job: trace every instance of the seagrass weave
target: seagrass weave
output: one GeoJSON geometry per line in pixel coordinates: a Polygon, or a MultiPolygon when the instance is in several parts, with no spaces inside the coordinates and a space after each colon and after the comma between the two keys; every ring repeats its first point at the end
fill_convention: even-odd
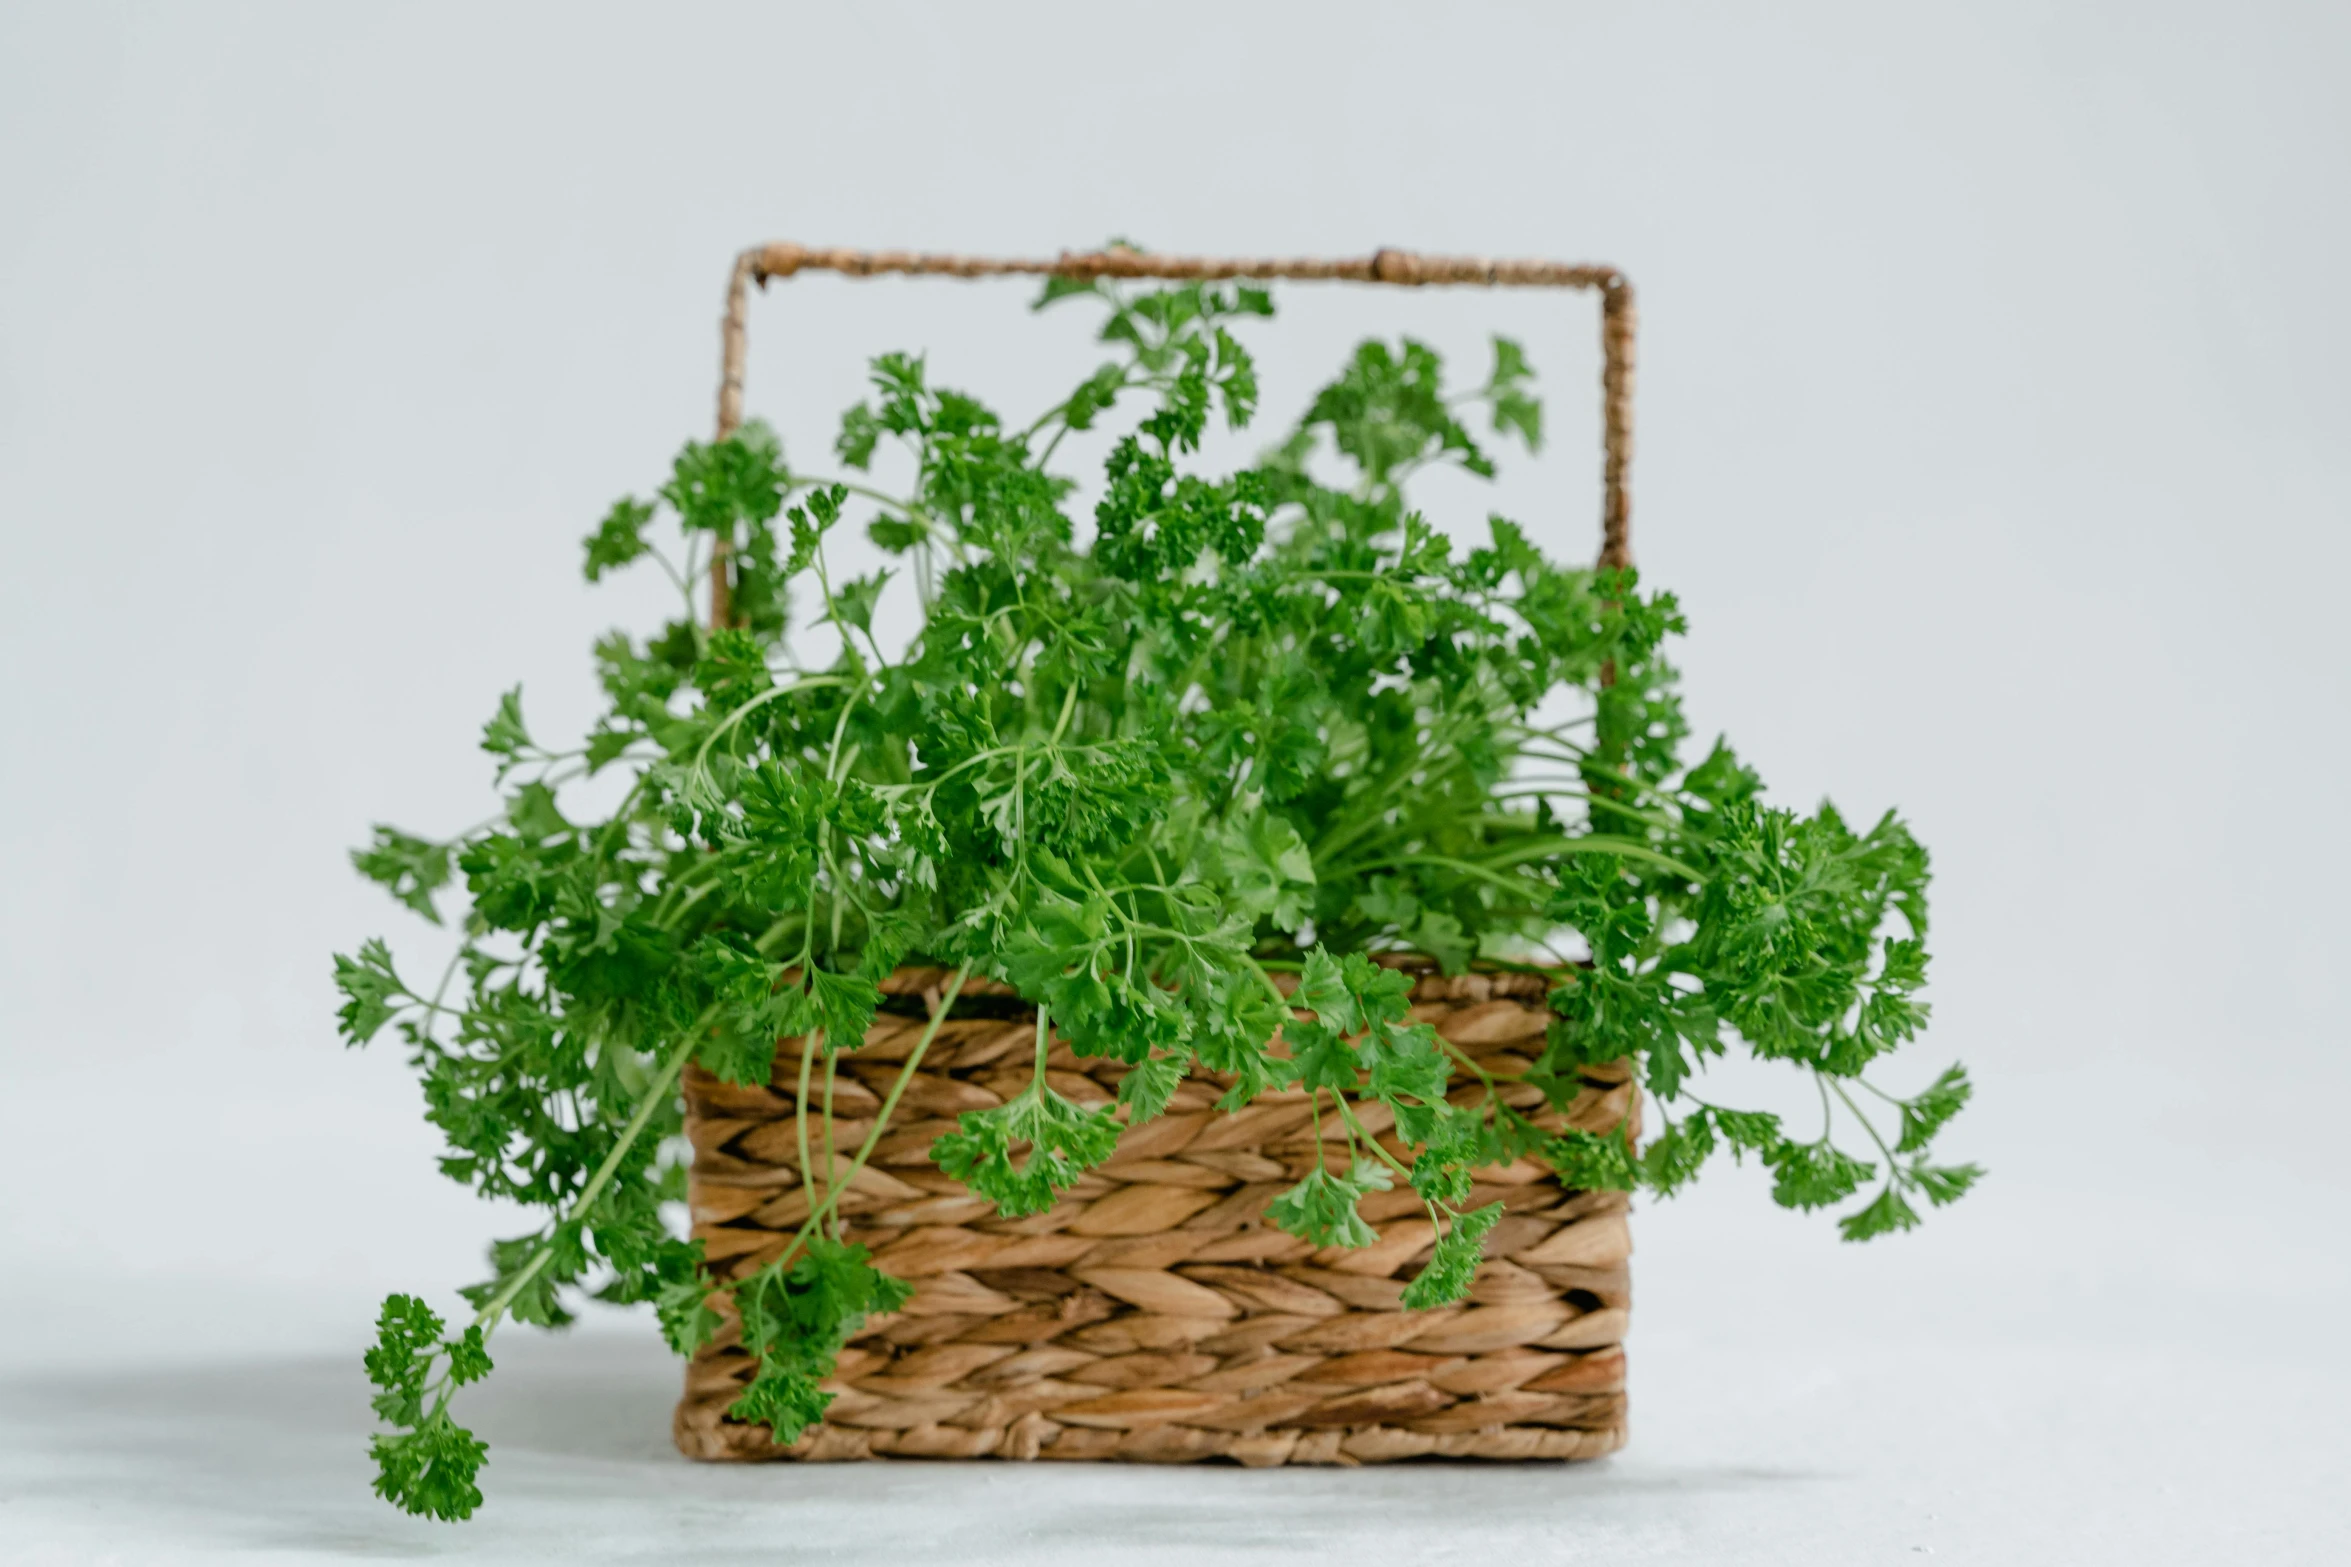
{"type": "MultiPolygon", "coordinates": [[[[928,1147],[964,1111],[994,1106],[1029,1082],[1035,1022],[1001,986],[975,984],[943,1025],[872,1157],[840,1201],[848,1238],[873,1249],[878,1266],[916,1286],[904,1311],[871,1321],[841,1359],[826,1420],[788,1448],[724,1413],[754,1369],[732,1324],[693,1358],[673,1428],[682,1452],[709,1460],[985,1457],[1341,1464],[1412,1457],[1591,1459],[1623,1444],[1629,1236],[1623,1193],[1570,1191],[1534,1159],[1479,1171],[1471,1204],[1504,1203],[1469,1301],[1429,1312],[1404,1311],[1398,1297],[1431,1251],[1432,1227],[1410,1190],[1374,1194],[1362,1205],[1380,1240],[1369,1248],[1320,1250],[1264,1222],[1267,1200],[1311,1170],[1316,1148],[1305,1094],[1272,1092],[1233,1115],[1212,1110],[1226,1083],[1206,1072],[1187,1080],[1164,1115],[1125,1132],[1115,1157],[1044,1214],[1007,1221],[929,1162],[928,1147]]],[[[770,1087],[737,1087],[689,1067],[685,1082],[693,1223],[715,1277],[732,1280],[776,1257],[809,1211],[794,1127],[801,1040],[780,1045],[770,1087]]],[[[1543,976],[1514,973],[1443,976],[1415,968],[1414,1013],[1497,1082],[1500,1096],[1544,1125],[1607,1132],[1638,1111],[1622,1067],[1591,1068],[1566,1113],[1520,1082],[1547,1023],[1543,976]]],[[[882,987],[899,1002],[841,1062],[832,1095],[841,1172],[939,1000],[943,972],[908,968],[882,987]]],[[[1125,1067],[1076,1057],[1057,1041],[1047,1061],[1051,1086],[1082,1104],[1108,1103],[1125,1067]]],[[[1361,1117],[1397,1151],[1384,1108],[1366,1103],[1361,1117]]],[[[1489,1090],[1463,1069],[1453,1097],[1471,1102],[1489,1090]]]]}

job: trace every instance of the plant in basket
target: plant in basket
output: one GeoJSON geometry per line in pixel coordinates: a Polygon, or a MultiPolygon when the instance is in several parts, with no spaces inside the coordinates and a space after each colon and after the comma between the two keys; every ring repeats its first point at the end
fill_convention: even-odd
{"type": "Polygon", "coordinates": [[[1211,422],[1247,427],[1259,390],[1242,334],[1274,305],[1248,281],[1142,282],[1157,261],[1119,250],[1063,263],[1038,304],[1101,311],[1106,361],[1025,422],[943,384],[925,359],[886,353],[822,463],[752,423],[684,448],[656,494],[619,501],[586,541],[585,574],[658,569],[680,590],[675,621],[595,646],[607,709],[577,747],[542,746],[510,691],[483,731],[503,793],[495,819],[449,840],[378,828],[357,867],[436,924],[463,883],[455,950],[438,976],[403,976],[380,940],[335,963],[352,1044],[392,1028],[410,1051],[452,1180],[546,1211],[539,1228],[498,1245],[461,1328],[407,1295],[387,1300],[372,1352],[380,1494],[414,1513],[467,1517],[485,1450],[450,1414],[503,1320],[561,1326],[572,1294],[653,1305],[670,1345],[693,1360],[678,1435],[699,1456],[993,1455],[1335,1461],[1408,1456],[1596,1456],[1622,1440],[1623,1194],[1679,1189],[1720,1149],[1762,1161],[1784,1206],[1837,1208],[1852,1240],[1904,1229],[1977,1178],[1928,1151],[1969,1090],[1960,1068],[1901,1098],[1867,1075],[1924,1024],[1927,856],[1902,823],[1780,808],[1725,742],[1692,754],[1665,649],[1683,619],[1624,563],[1620,526],[1601,567],[1554,562],[1505,518],[1449,528],[1413,506],[1411,481],[1434,467],[1490,476],[1496,447],[1541,444],[1533,371],[1508,339],[1466,383],[1420,343],[1365,342],[1252,467],[1207,472],[1197,453],[1211,422]],[[1706,1065],[1734,1049],[1811,1076],[1820,1110],[1801,1124],[1707,1096],[1706,1065]],[[1110,441],[1087,530],[1056,459],[1079,430],[1110,441]],[[860,527],[898,564],[844,578],[834,542],[860,527]],[[920,629],[900,648],[874,631],[887,592],[919,598],[920,629]],[[605,810],[566,786],[614,773],[605,810]],[[1662,1124],[1637,1139],[1643,1090],[1662,1124]]]}

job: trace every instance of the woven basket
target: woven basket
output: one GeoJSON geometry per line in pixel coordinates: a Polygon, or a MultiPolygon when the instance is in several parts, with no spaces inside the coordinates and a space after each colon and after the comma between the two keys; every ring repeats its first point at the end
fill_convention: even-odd
{"type": "MultiPolygon", "coordinates": [[[[1381,1238],[1362,1250],[1320,1250],[1265,1223],[1266,1202],[1309,1170],[1316,1153],[1306,1095],[1268,1094],[1229,1117],[1210,1108],[1227,1085],[1208,1073],[1187,1081],[1165,1114],[1126,1133],[1115,1156],[1044,1215],[1006,1221],[929,1162],[928,1148],[961,1112],[994,1106],[1028,1085],[1035,1021],[1002,986],[970,985],[907,1088],[893,1125],[839,1204],[848,1238],[872,1248],[882,1269],[917,1286],[904,1311],[869,1323],[840,1360],[825,1421],[788,1447],[724,1413],[753,1371],[733,1324],[694,1356],[673,1429],[685,1454],[711,1460],[983,1457],[1336,1464],[1417,1457],[1596,1458],[1622,1445],[1629,1239],[1622,1193],[1568,1191],[1536,1160],[1482,1171],[1470,1202],[1505,1204],[1468,1302],[1423,1313],[1402,1310],[1399,1296],[1431,1250],[1432,1228],[1411,1191],[1374,1194],[1361,1207],[1381,1238]]],[[[1600,296],[1602,499],[1600,566],[1628,567],[1635,306],[1631,284],[1610,266],[1426,256],[1392,250],[1349,260],[1174,257],[1117,249],[1026,261],[769,244],[737,256],[726,295],[716,433],[723,440],[743,422],[749,288],[818,271],[851,277],[1229,279],[1593,291],[1600,296]]],[[[779,1255],[808,1212],[794,1136],[801,1040],[782,1042],[769,1088],[739,1088],[688,1067],[685,1079],[694,1229],[719,1280],[738,1278],[779,1255]]],[[[1416,972],[1415,1013],[1497,1079],[1522,1074],[1547,1022],[1540,975],[1440,975],[1416,972]]],[[[861,1049],[842,1057],[833,1099],[837,1141],[856,1146],[941,995],[942,971],[904,969],[882,988],[910,1005],[880,1017],[861,1049]]],[[[1623,1068],[1591,1068],[1565,1114],[1527,1084],[1500,1091],[1541,1126],[1606,1132],[1638,1117],[1638,1100],[1623,1068]]],[[[1081,1104],[1107,1103],[1124,1069],[1056,1046],[1047,1061],[1053,1087],[1081,1104]]],[[[724,537],[710,561],[711,624],[732,614],[724,537]]],[[[1385,1135],[1389,1113],[1366,1104],[1363,1121],[1385,1135]]],[[[1486,1092],[1464,1077],[1457,1096],[1486,1092]]]]}
{"type": "MultiPolygon", "coordinates": [[[[673,1427],[679,1448],[694,1459],[1054,1458],[1338,1464],[1428,1456],[1511,1459],[1597,1458],[1623,1444],[1629,1235],[1623,1193],[1570,1191],[1535,1159],[1479,1171],[1471,1204],[1505,1204],[1468,1302],[1431,1311],[1404,1311],[1398,1297],[1431,1251],[1432,1228],[1410,1190],[1373,1194],[1362,1207],[1381,1238],[1366,1248],[1320,1250],[1264,1222],[1267,1200],[1311,1170],[1316,1154],[1305,1094],[1271,1092],[1234,1115],[1212,1110],[1226,1083],[1204,1072],[1186,1081],[1165,1114],[1126,1132],[1115,1156],[1045,1214],[1008,1221],[930,1163],[928,1149],[961,1112],[993,1106],[1027,1086],[1035,1022],[1002,987],[981,983],[941,1028],[870,1162],[840,1201],[848,1239],[873,1249],[878,1267],[916,1286],[904,1311],[870,1321],[841,1358],[826,1419],[788,1447],[724,1413],[755,1368],[732,1324],[693,1358],[673,1427]]],[[[694,1226],[716,1278],[735,1279],[779,1255],[807,1212],[794,1128],[801,1039],[780,1045],[770,1087],[737,1087],[690,1067],[685,1080],[694,1226]]],[[[1416,972],[1414,1015],[1500,1080],[1524,1072],[1548,1021],[1540,975],[1416,972]]],[[[880,1016],[861,1049],[841,1057],[834,1097],[838,1139],[854,1148],[925,1024],[919,1006],[880,1016]]],[[[1594,1067],[1564,1114],[1531,1085],[1503,1086],[1502,1098],[1546,1127],[1608,1132],[1638,1112],[1623,1068],[1594,1067]]],[[[1076,1057],[1057,1040],[1047,1060],[1051,1086],[1083,1105],[1109,1103],[1125,1067],[1076,1057]]],[[[884,983],[886,995],[936,1004],[945,972],[908,968],[884,983]]],[[[1361,1117],[1398,1153],[1382,1107],[1365,1104],[1361,1117]]],[[[1486,1090],[1464,1072],[1455,1098],[1472,1101],[1486,1090]]]]}

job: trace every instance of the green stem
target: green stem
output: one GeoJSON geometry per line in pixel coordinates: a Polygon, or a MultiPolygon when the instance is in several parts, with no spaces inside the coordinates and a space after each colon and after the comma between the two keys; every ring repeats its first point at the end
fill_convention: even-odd
{"type": "MultiPolygon", "coordinates": [[[[1874,1124],[1849,1095],[1841,1083],[1828,1083],[1836,1096],[1861,1125],[1887,1161],[1890,1175],[1898,1171],[1899,1165],[1896,1155],[1877,1130],[1874,1124]]],[[[1819,1078],[1826,1084],[1827,1078],[1819,1078]]]]}
{"type": "MultiPolygon", "coordinates": [[[[1329,879],[1416,864],[1434,865],[1474,876],[1523,894],[1538,893],[1547,889],[1521,879],[1502,875],[1484,866],[1446,856],[1428,855],[1403,855],[1336,868],[1326,874],[1329,879]]],[[[1670,856],[1627,841],[1594,837],[1566,840],[1541,852],[1562,854],[1603,853],[1652,864],[1697,883],[1706,880],[1702,873],[1670,856]]],[[[1540,857],[1531,853],[1524,858],[1540,857]]]]}
{"type": "Polygon", "coordinates": [[[1266,969],[1253,957],[1244,953],[1242,959],[1261,982],[1270,996],[1284,1009],[1286,1015],[1292,1003],[1289,997],[1283,994],[1266,969]]]}
{"type": "MultiPolygon", "coordinates": [[[[813,1211],[816,1195],[816,1174],[811,1156],[811,1143],[808,1125],[808,1113],[814,1056],[818,1035],[812,1031],[801,1036],[801,1054],[796,1093],[795,1130],[803,1187],[808,1192],[813,1211]]],[[[831,1170],[831,1161],[828,1153],[827,1176],[831,1170]]]]}
{"type": "MultiPolygon", "coordinates": [[[[823,1149],[828,1181],[835,1162],[834,1126],[835,1122],[835,1084],[837,1080],[838,1051],[827,1049],[826,1056],[822,1125],[823,1129],[823,1149]]],[[[836,1210],[833,1218],[834,1238],[839,1239],[839,1216],[836,1210]]]]}
{"type": "Polygon", "coordinates": [[[1440,1042],[1448,1053],[1478,1078],[1492,1095],[1497,1080],[1471,1057],[1451,1042],[1443,1040],[1440,1035],[1440,1042]]]}
{"type": "Polygon", "coordinates": [[[711,747],[754,710],[782,697],[815,688],[848,683],[845,676],[812,676],[785,684],[774,686],[736,708],[703,740],[696,754],[694,766],[697,771],[704,769],[711,747]]]}
{"type": "Polygon", "coordinates": [[[649,1084],[618,1140],[523,1269],[478,1311],[474,1321],[487,1339],[515,1297],[553,1258],[555,1237],[582,1218],[610,1180],[630,1147],[645,1128],[718,1011],[715,1005],[706,1009],[689,1028],[655,1080],[649,1084]]]}
{"type": "Polygon", "coordinates": [[[846,1191],[866,1165],[895,1108],[948,1015],[974,964],[968,961],[955,971],[938,1007],[880,1107],[872,1127],[844,1175],[830,1185],[822,1207],[813,1207],[775,1264],[780,1267],[787,1263],[819,1225],[827,1220],[841,1193],[846,1191]]]}
{"type": "Polygon", "coordinates": [[[1343,1095],[1333,1094],[1340,1114],[1350,1131],[1360,1136],[1365,1144],[1384,1162],[1409,1180],[1410,1167],[1397,1159],[1365,1128],[1343,1095]]]}

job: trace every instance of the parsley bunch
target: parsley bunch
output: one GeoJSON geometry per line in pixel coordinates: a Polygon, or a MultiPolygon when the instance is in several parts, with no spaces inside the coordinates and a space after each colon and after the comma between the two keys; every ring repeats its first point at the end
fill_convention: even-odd
{"type": "MultiPolygon", "coordinates": [[[[1970,1092],[1958,1067],[1912,1099],[1886,1094],[1865,1073],[1924,1025],[1927,855],[1893,815],[1859,831],[1826,804],[1809,816],[1766,804],[1759,777],[1720,742],[1692,764],[1665,640],[1683,627],[1676,603],[1625,572],[1556,564],[1500,516],[1464,551],[1408,503],[1411,478],[1435,466],[1492,474],[1489,440],[1540,445],[1542,412],[1524,354],[1500,338],[1482,384],[1448,390],[1439,356],[1419,343],[1362,345],[1283,443],[1240,472],[1202,473],[1196,453],[1213,418],[1245,427],[1259,387],[1236,328],[1273,310],[1258,288],[1052,282],[1038,303],[1092,302],[1112,357],[1029,424],[1013,424],[901,354],[872,362],[872,396],[843,417],[829,474],[795,465],[764,426],[682,450],[658,495],[620,501],[586,542],[588,579],[647,560],[676,582],[682,613],[646,641],[615,631],[594,649],[608,706],[576,749],[542,747],[510,691],[483,732],[503,789],[497,817],[445,841],[379,827],[356,866],[429,921],[462,879],[461,940],[437,981],[412,987],[378,940],[335,962],[344,1037],[363,1044],[390,1024],[410,1050],[451,1179],[547,1212],[536,1230],[496,1246],[462,1333],[406,1295],[388,1301],[367,1369],[379,1388],[378,1492],[414,1513],[468,1516],[484,1449],[448,1413],[453,1390],[490,1370],[485,1340],[503,1319],[560,1326],[569,1290],[653,1305],[670,1344],[688,1354],[719,1325],[699,1252],[662,1215],[685,1192],[678,1076],[689,1060],[734,1083],[766,1083],[780,1037],[816,1036],[799,1063],[799,1148],[834,1158],[830,1092],[841,1052],[859,1048],[893,968],[917,959],[1004,981],[1037,1007],[1032,1086],[937,1140],[933,1160],[1009,1216],[1047,1209],[1199,1067],[1229,1077],[1228,1110],[1273,1087],[1308,1090],[1330,1158],[1269,1207],[1271,1221],[1321,1246],[1369,1243],[1361,1197],[1405,1183],[1425,1201],[1439,1237],[1405,1304],[1432,1307],[1465,1294],[1499,1207],[1468,1207],[1474,1168],[1534,1153],[1575,1186],[1676,1191],[1721,1147],[1762,1160],[1786,1206],[1842,1205],[1849,1239],[1907,1228],[1979,1174],[1930,1162],[1929,1143],[1970,1092]],[[1368,956],[1390,950],[1550,973],[1556,1019],[1530,1078],[1564,1106],[1584,1064],[1629,1059],[1667,1119],[1655,1142],[1543,1130],[1492,1093],[1447,1099],[1456,1072],[1483,1073],[1408,1014],[1408,979],[1368,956]],[[1699,1096],[1704,1064],[1735,1046],[1811,1075],[1822,1107],[1813,1130],[1699,1096]],[[1115,1106],[1087,1110],[1054,1090],[1043,1067],[1050,1037],[1128,1065],[1115,1106]],[[1071,431],[1117,429],[1084,545],[1054,458],[1071,431]],[[895,657],[872,632],[877,600],[902,575],[922,600],[922,629],[895,657]],[[827,541],[856,522],[899,564],[861,579],[836,574],[827,541]],[[838,649],[821,668],[800,663],[784,633],[796,600],[838,649]],[[610,811],[583,813],[565,785],[615,769],[628,785],[610,811]],[[693,586],[714,569],[726,579],[726,623],[698,620],[693,586]],[[876,476],[885,443],[901,452],[904,484],[876,476]],[[1376,1104],[1403,1157],[1365,1126],[1376,1104]]],[[[779,1259],[729,1287],[759,1373],[733,1408],[789,1441],[825,1410],[821,1382],[848,1336],[908,1293],[848,1242],[827,1194],[779,1259]]],[[[861,1169],[897,1105],[894,1089],[847,1169],[861,1169]]]]}

